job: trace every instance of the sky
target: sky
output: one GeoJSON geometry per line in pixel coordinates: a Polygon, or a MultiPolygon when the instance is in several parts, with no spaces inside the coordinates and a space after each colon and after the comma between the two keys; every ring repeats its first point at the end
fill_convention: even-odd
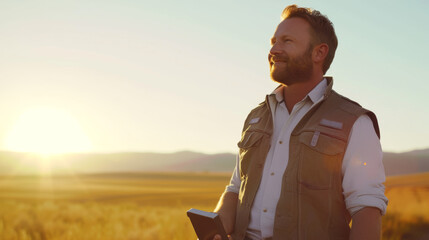
{"type": "Polygon", "coordinates": [[[328,16],[333,23],[339,40],[335,58],[327,75],[334,77],[334,89],[376,113],[380,126],[383,151],[400,152],[429,147],[428,69],[429,15],[429,2],[425,0],[299,1],[190,0],[136,1],[131,0],[13,1],[0,1],[0,150],[37,151],[52,147],[61,152],[120,152],[125,151],[170,152],[189,150],[208,153],[237,152],[236,144],[240,138],[242,125],[249,111],[260,103],[278,85],[270,79],[267,56],[270,46],[269,42],[279,22],[282,10],[290,4],[313,8],[328,16]]]}

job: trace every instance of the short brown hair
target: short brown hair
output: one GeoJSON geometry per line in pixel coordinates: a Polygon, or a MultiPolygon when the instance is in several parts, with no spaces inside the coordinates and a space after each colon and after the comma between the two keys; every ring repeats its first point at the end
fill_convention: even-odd
{"type": "Polygon", "coordinates": [[[321,14],[319,11],[308,8],[303,8],[296,5],[291,5],[286,7],[283,11],[281,16],[282,20],[297,17],[301,18],[307,21],[310,25],[313,31],[312,33],[313,39],[312,44],[316,44],[325,43],[329,46],[329,50],[323,65],[323,73],[325,74],[329,68],[334,58],[338,42],[332,22],[326,16],[321,14]]]}

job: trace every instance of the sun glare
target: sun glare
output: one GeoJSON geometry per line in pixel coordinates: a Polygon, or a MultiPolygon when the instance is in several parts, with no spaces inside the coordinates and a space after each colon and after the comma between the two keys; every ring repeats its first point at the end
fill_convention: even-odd
{"type": "Polygon", "coordinates": [[[5,140],[5,145],[7,149],[11,151],[30,152],[44,154],[52,154],[74,152],[82,152],[90,150],[91,146],[89,138],[83,131],[76,119],[71,115],[65,111],[59,109],[49,108],[36,108],[28,110],[22,114],[10,131],[5,140]]]}

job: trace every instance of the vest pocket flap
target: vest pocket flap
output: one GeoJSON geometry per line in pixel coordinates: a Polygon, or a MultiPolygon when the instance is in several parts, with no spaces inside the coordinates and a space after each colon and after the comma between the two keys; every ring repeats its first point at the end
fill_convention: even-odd
{"type": "Polygon", "coordinates": [[[243,133],[242,139],[237,143],[237,146],[242,149],[246,149],[258,146],[259,145],[264,134],[264,133],[253,131],[245,131],[247,132],[243,133]]]}
{"type": "Polygon", "coordinates": [[[342,140],[328,133],[319,131],[310,131],[301,133],[299,137],[299,141],[313,150],[326,155],[331,155],[331,156],[339,154],[345,152],[346,143],[342,140]]]}
{"type": "Polygon", "coordinates": [[[331,135],[327,135],[326,132],[321,132],[317,131],[312,131],[302,132],[299,136],[300,147],[299,159],[300,157],[298,179],[301,187],[301,193],[309,195],[315,194],[314,198],[319,195],[311,192],[330,189],[332,186],[333,179],[337,179],[341,174],[342,153],[345,151],[346,143],[342,140],[336,138],[331,135]]]}

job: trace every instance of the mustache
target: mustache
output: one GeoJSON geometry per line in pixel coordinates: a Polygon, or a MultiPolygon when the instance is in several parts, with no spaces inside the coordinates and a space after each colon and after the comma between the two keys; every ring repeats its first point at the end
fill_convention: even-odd
{"type": "Polygon", "coordinates": [[[275,55],[269,54],[268,57],[269,62],[288,62],[289,60],[289,58],[288,57],[283,55],[284,56],[280,55],[275,55]]]}

